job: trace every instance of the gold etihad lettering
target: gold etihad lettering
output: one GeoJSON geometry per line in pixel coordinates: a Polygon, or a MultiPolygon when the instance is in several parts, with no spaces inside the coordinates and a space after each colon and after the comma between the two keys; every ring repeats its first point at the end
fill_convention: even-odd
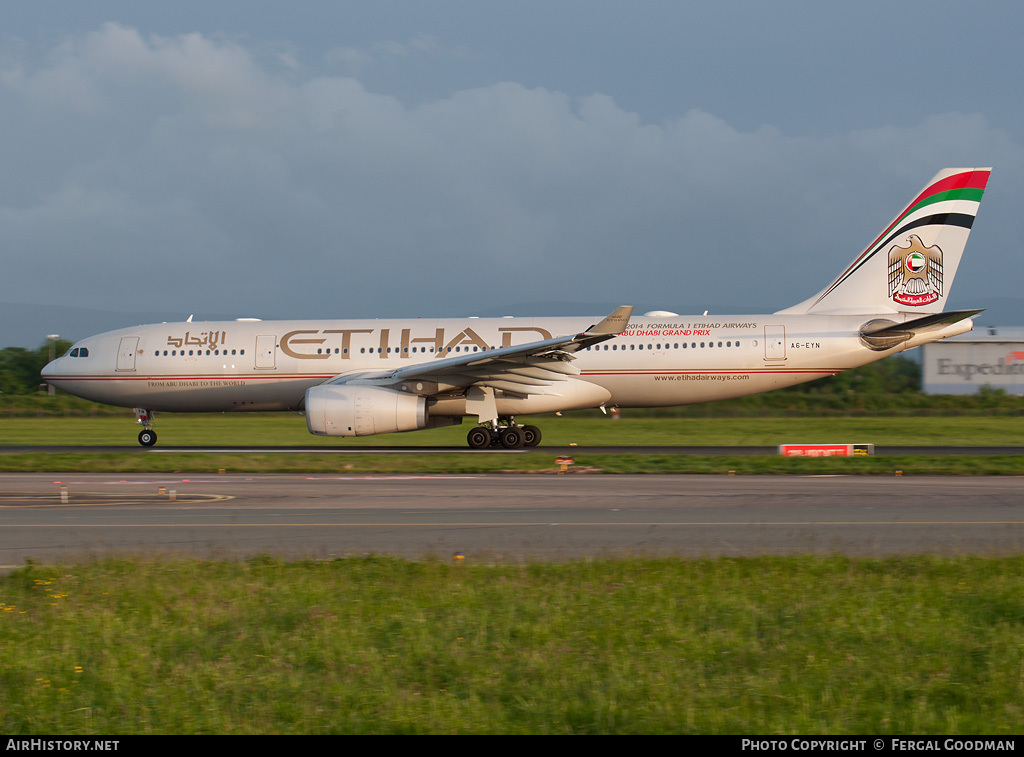
{"type": "Polygon", "coordinates": [[[411,329],[402,329],[401,345],[403,357],[408,357],[411,346],[422,343],[429,343],[433,347],[432,352],[440,352],[444,344],[444,328],[436,328],[434,337],[419,337],[411,338],[411,329]]]}
{"type": "Polygon", "coordinates": [[[512,345],[511,341],[513,332],[536,332],[540,337],[543,340],[552,338],[552,334],[545,329],[537,327],[502,327],[497,330],[503,334],[502,341],[502,347],[507,347],[512,345]]]}
{"type": "Polygon", "coordinates": [[[280,345],[281,351],[291,357],[301,359],[326,359],[330,356],[324,353],[318,354],[299,353],[292,349],[292,344],[298,345],[315,344],[323,344],[327,340],[323,338],[296,338],[300,335],[313,334],[321,333],[317,330],[296,330],[287,333],[281,338],[280,345]]]}
{"type": "Polygon", "coordinates": [[[471,328],[466,328],[448,342],[445,346],[445,352],[452,352],[454,347],[464,345],[473,345],[477,346],[482,350],[487,350],[488,346],[486,342],[471,328]]]}
{"type": "MultiPolygon", "coordinates": [[[[353,335],[372,334],[374,329],[301,329],[288,332],[281,337],[280,348],[285,355],[298,359],[326,359],[334,355],[346,360],[354,355],[353,335]],[[340,335],[340,347],[336,353],[334,348],[326,345],[330,342],[337,344],[337,338],[330,339],[327,335],[340,335]],[[313,348],[319,348],[321,352],[313,352],[313,348]]],[[[480,350],[490,349],[488,344],[473,328],[465,328],[446,341],[445,328],[435,328],[433,336],[413,336],[412,329],[405,328],[400,331],[399,346],[392,347],[390,329],[380,329],[376,347],[366,347],[371,354],[376,351],[382,360],[394,353],[404,359],[412,356],[412,348],[418,345],[430,345],[430,352],[436,355],[451,355],[455,348],[475,346],[480,350]]],[[[539,327],[501,327],[497,329],[501,337],[501,347],[512,346],[513,335],[519,332],[536,334],[539,339],[551,339],[551,332],[539,327]]],[[[427,347],[423,346],[420,353],[426,353],[427,347]]]]}
{"type": "MultiPolygon", "coordinates": [[[[321,332],[325,334],[341,334],[341,349],[343,357],[346,359],[351,348],[351,334],[372,333],[372,329],[330,329],[321,332]]],[[[304,357],[301,355],[291,355],[294,357],[304,357]]],[[[309,357],[319,357],[310,355],[309,357]]]]}

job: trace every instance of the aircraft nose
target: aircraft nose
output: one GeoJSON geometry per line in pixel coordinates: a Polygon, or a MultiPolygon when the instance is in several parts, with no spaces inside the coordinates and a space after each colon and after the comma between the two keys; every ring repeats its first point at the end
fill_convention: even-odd
{"type": "Polygon", "coordinates": [[[49,379],[60,375],[60,371],[58,365],[63,358],[58,358],[45,365],[41,371],[41,375],[44,380],[49,380],[49,379]]]}

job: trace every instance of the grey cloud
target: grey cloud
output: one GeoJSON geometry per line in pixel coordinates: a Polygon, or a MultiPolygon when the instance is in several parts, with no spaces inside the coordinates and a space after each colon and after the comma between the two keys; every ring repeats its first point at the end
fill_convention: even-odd
{"type": "MultiPolygon", "coordinates": [[[[770,125],[744,131],[698,108],[652,124],[601,93],[576,95],[508,82],[462,90],[418,104],[369,90],[355,77],[314,75],[291,63],[276,67],[239,42],[196,34],[147,38],[134,29],[109,24],[51,50],[41,65],[8,50],[0,85],[0,123],[21,138],[0,145],[0,156],[19,173],[0,179],[0,242],[9,253],[8,275],[0,281],[0,300],[43,302],[56,291],[68,305],[193,310],[275,316],[457,314],[490,302],[558,301],[641,301],[684,312],[743,302],[785,307],[820,289],[938,168],[953,164],[996,164],[998,193],[1020,193],[1021,147],[979,114],[936,113],[911,126],[884,126],[842,134],[792,135],[770,125]]],[[[1010,202],[987,200],[979,223],[1008,274],[1024,273],[1008,252],[1010,202]]]]}

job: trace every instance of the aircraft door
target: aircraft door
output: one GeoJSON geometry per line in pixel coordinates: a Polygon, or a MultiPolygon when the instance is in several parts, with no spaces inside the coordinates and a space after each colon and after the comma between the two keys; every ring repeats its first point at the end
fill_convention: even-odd
{"type": "Polygon", "coordinates": [[[766,325],[764,328],[765,360],[774,361],[781,361],[786,360],[785,333],[785,327],[781,325],[776,325],[772,326],[766,325]]]}
{"type": "Polygon", "coordinates": [[[256,343],[255,369],[262,370],[271,370],[276,368],[276,335],[257,335],[256,343]]]}
{"type": "Polygon", "coordinates": [[[136,356],[139,337],[135,336],[121,337],[118,352],[116,366],[116,371],[134,371],[136,368],[136,356]]]}

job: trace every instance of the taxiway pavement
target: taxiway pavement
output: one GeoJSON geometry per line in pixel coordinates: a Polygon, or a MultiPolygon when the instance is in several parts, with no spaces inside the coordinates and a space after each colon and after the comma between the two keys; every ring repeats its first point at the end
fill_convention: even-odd
{"type": "Polygon", "coordinates": [[[1012,553],[1024,550],[1024,489],[1021,477],[582,475],[243,475],[4,474],[0,476],[0,565],[18,567],[28,558],[44,562],[80,560],[115,553],[235,558],[264,553],[290,558],[325,558],[374,553],[418,558],[463,555],[468,559],[557,559],[628,554],[698,556],[815,553],[879,556],[901,553],[1012,553]]]}

